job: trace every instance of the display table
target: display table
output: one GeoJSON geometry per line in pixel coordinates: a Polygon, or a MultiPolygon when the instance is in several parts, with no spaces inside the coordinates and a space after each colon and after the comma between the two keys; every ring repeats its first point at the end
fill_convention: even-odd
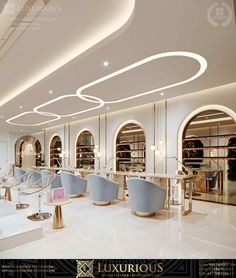
{"type": "Polygon", "coordinates": [[[50,206],[54,206],[55,208],[54,214],[53,217],[53,228],[55,229],[59,229],[64,227],[62,212],[62,210],[61,206],[64,205],[68,204],[72,202],[69,198],[63,198],[65,199],[60,199],[56,200],[53,202],[44,202],[44,204],[50,206]]]}

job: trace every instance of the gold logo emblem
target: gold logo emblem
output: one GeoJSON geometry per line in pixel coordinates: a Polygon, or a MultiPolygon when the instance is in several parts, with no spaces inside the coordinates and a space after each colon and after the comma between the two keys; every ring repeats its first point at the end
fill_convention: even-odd
{"type": "Polygon", "coordinates": [[[80,260],[76,260],[77,262],[77,274],[76,278],[85,277],[89,277],[94,278],[93,271],[93,262],[94,262],[93,260],[87,261],[80,260]]]}

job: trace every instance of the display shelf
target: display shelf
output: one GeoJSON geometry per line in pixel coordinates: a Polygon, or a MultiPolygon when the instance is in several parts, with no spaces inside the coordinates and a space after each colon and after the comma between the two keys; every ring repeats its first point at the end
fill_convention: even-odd
{"type": "Polygon", "coordinates": [[[223,134],[221,135],[212,135],[206,136],[194,137],[184,138],[183,141],[187,141],[200,140],[208,139],[219,138],[229,138],[236,137],[236,134],[223,134]]]}
{"type": "Polygon", "coordinates": [[[54,136],[52,140],[51,139],[50,150],[50,166],[53,167],[55,166],[60,167],[62,163],[62,157],[61,159],[60,154],[62,149],[62,145],[61,140],[59,136],[54,136]]]}
{"type": "Polygon", "coordinates": [[[94,148],[94,145],[80,145],[82,146],[77,146],[76,149],[90,148],[94,148]]]}
{"type": "Polygon", "coordinates": [[[125,152],[129,153],[130,151],[130,153],[135,152],[145,152],[145,149],[133,149],[129,151],[116,151],[116,153],[125,153],[125,152]]]}
{"type": "Polygon", "coordinates": [[[128,124],[123,127],[120,131],[117,136],[116,145],[116,169],[120,171],[126,171],[134,168],[134,164],[136,168],[141,168],[145,172],[146,152],[146,146],[145,135],[141,127],[137,125],[132,124],[128,124]],[[132,132],[128,134],[125,132],[132,132]]]}
{"type": "Polygon", "coordinates": [[[81,158],[77,158],[77,160],[94,160],[94,158],[92,156],[91,158],[87,157],[79,157],[81,158]]]}
{"type": "Polygon", "coordinates": [[[182,150],[203,150],[218,149],[236,149],[236,146],[203,146],[205,147],[193,148],[185,148],[182,150]]]}
{"type": "Polygon", "coordinates": [[[132,142],[126,141],[128,142],[122,142],[115,145],[118,146],[123,146],[128,144],[137,145],[141,145],[141,144],[145,145],[146,144],[145,141],[134,141],[136,142],[130,141],[132,142]]]}
{"type": "Polygon", "coordinates": [[[94,167],[95,156],[94,151],[93,151],[95,147],[94,140],[92,134],[88,131],[83,131],[78,138],[76,146],[76,164],[77,168],[83,168],[88,167],[93,169],[94,167]]]}
{"type": "Polygon", "coordinates": [[[120,160],[132,160],[130,159],[137,160],[137,159],[142,160],[143,159],[144,161],[145,157],[131,157],[129,158],[115,158],[119,161],[120,160]]]}
{"type": "Polygon", "coordinates": [[[236,157],[199,157],[201,158],[197,157],[199,158],[193,157],[195,158],[183,158],[184,161],[188,161],[201,160],[236,160],[236,157]]]}

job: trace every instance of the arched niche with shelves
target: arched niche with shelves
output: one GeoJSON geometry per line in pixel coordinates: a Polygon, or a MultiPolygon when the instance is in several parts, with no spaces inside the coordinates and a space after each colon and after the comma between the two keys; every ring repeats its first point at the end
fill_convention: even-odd
{"type": "Polygon", "coordinates": [[[77,168],[90,169],[94,169],[95,158],[94,149],[95,151],[94,138],[91,132],[86,130],[86,131],[81,132],[78,137],[76,143],[76,166],[77,168]]]}
{"type": "Polygon", "coordinates": [[[145,134],[143,128],[139,125],[135,123],[128,123],[121,128],[118,133],[116,139],[116,171],[131,171],[135,172],[137,171],[144,172],[146,168],[146,141],[145,134]]]}
{"type": "Polygon", "coordinates": [[[51,139],[50,144],[50,167],[61,167],[62,165],[62,145],[61,138],[57,135],[56,135],[51,139]]]}
{"type": "Polygon", "coordinates": [[[236,186],[236,177],[235,173],[236,169],[236,124],[234,118],[225,112],[214,109],[200,112],[191,119],[187,123],[183,133],[182,150],[183,164],[193,172],[195,180],[195,191],[200,192],[192,196],[197,199],[223,203],[236,204],[236,197],[234,193],[236,186]]]}
{"type": "MultiPolygon", "coordinates": [[[[197,168],[206,167],[211,168],[213,163],[217,166],[223,168],[225,167],[225,161],[230,161],[230,156],[228,156],[228,150],[234,148],[234,146],[228,146],[228,141],[232,138],[236,136],[236,125],[234,119],[227,114],[221,111],[217,110],[207,110],[200,113],[193,117],[187,124],[184,131],[183,136],[183,161],[185,165],[194,168],[194,164],[197,168]]],[[[233,156],[231,160],[234,160],[233,156]]]]}

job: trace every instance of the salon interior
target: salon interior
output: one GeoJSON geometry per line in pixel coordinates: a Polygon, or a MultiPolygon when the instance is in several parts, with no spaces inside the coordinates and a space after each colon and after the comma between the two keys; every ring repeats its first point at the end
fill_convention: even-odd
{"type": "Polygon", "coordinates": [[[236,1],[142,0],[69,0],[1,0],[0,5],[0,223],[0,259],[72,258],[236,258],[236,253],[236,72],[236,1]]]}

